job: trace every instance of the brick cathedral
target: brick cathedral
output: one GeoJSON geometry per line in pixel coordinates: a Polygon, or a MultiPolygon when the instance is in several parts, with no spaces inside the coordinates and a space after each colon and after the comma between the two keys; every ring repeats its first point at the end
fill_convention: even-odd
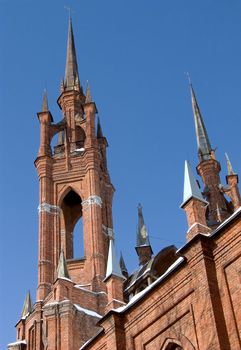
{"type": "Polygon", "coordinates": [[[123,257],[118,260],[115,251],[115,240],[112,221],[112,201],[114,190],[108,171],[106,153],[108,144],[101,127],[100,120],[96,120],[97,108],[91,97],[90,86],[84,93],[79,77],[71,17],[69,23],[65,76],[57,103],[62,111],[63,119],[55,124],[48,107],[47,94],[44,95],[42,109],[38,114],[40,129],[40,146],[35,164],[38,174],[40,191],[39,208],[39,245],[37,298],[33,304],[29,292],[25,300],[21,316],[16,326],[17,341],[8,345],[8,350],[95,350],[99,349],[192,350],[241,350],[241,344],[241,241],[241,200],[238,187],[238,178],[227,155],[227,168],[226,185],[221,184],[219,175],[221,168],[210,142],[192,85],[190,86],[198,148],[198,162],[196,170],[203,183],[201,187],[196,180],[189,163],[185,161],[184,196],[181,207],[186,213],[188,225],[185,245],[179,249],[172,245],[163,249],[154,256],[145,224],[141,205],[138,209],[138,225],[136,250],[139,260],[139,266],[134,273],[128,272],[123,257]],[[74,258],[74,228],[81,217],[83,222],[84,257],[74,258]],[[56,139],[56,145],[51,147],[52,138],[56,139]]]}

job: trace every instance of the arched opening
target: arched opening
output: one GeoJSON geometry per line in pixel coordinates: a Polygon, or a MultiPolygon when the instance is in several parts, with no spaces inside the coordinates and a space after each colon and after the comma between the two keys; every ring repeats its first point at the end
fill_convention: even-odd
{"type": "Polygon", "coordinates": [[[86,136],[84,131],[81,127],[77,126],[76,127],[76,147],[79,148],[84,148],[84,145],[86,136]]]}
{"type": "Polygon", "coordinates": [[[71,189],[64,197],[61,206],[62,211],[61,218],[61,228],[60,226],[61,232],[61,246],[64,250],[66,259],[72,259],[77,257],[76,254],[80,257],[84,255],[83,243],[83,239],[82,214],[82,201],[79,195],[75,191],[71,189]],[[74,246],[77,245],[77,247],[74,246]],[[81,256],[78,255],[81,254],[81,256]]]}
{"type": "Polygon", "coordinates": [[[74,228],[73,237],[73,258],[80,258],[84,257],[84,253],[83,234],[83,221],[82,216],[77,222],[74,228]]]}
{"type": "Polygon", "coordinates": [[[57,154],[63,154],[65,149],[65,131],[63,130],[54,135],[51,141],[51,146],[52,154],[56,155],[57,154]]]}
{"type": "Polygon", "coordinates": [[[169,343],[165,349],[166,350],[184,350],[183,347],[182,347],[179,345],[175,343],[169,343]]]}

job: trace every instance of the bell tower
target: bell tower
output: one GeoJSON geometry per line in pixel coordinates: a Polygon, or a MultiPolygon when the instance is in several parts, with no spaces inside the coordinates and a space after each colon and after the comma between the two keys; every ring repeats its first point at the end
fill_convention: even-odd
{"type": "Polygon", "coordinates": [[[62,248],[66,259],[70,276],[73,281],[92,291],[100,291],[106,288],[103,283],[105,276],[108,253],[109,237],[113,232],[112,215],[112,200],[114,189],[111,183],[107,167],[106,154],[107,141],[102,132],[99,119],[96,127],[96,120],[97,108],[91,97],[89,83],[84,95],[79,76],[72,24],[70,17],[68,32],[67,55],[65,73],[65,77],[61,83],[61,93],[58,99],[58,105],[62,111],[63,119],[55,124],[48,107],[47,96],[45,92],[42,110],[38,115],[40,126],[40,145],[38,155],[35,164],[39,179],[40,192],[39,213],[39,246],[38,291],[37,300],[43,300],[48,294],[55,279],[60,253],[62,248]],[[82,218],[83,228],[84,256],[74,260],[73,251],[73,234],[75,225],[82,218]],[[51,149],[51,142],[56,133],[58,141],[56,145],[51,149]]]}

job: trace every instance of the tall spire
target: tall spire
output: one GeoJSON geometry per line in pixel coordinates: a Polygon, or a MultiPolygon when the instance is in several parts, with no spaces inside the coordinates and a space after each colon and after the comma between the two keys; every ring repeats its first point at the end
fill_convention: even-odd
{"type": "Polygon", "coordinates": [[[210,159],[211,157],[212,149],[204,123],[197,101],[193,87],[191,81],[189,81],[190,89],[191,93],[192,107],[194,115],[195,127],[197,140],[198,150],[198,154],[201,159],[201,160],[210,159]]]}
{"type": "Polygon", "coordinates": [[[185,161],[184,181],[183,204],[182,202],[181,207],[183,207],[191,198],[195,198],[205,203],[207,203],[203,197],[201,192],[195,179],[190,165],[188,161],[185,161]]]}
{"type": "Polygon", "coordinates": [[[67,265],[64,254],[64,252],[65,251],[61,250],[60,257],[59,256],[59,261],[57,269],[57,278],[69,278],[67,279],[71,278],[69,276],[67,265]]]}
{"type": "Polygon", "coordinates": [[[21,319],[23,319],[27,317],[32,311],[32,303],[31,298],[30,291],[28,291],[25,299],[23,308],[21,316],[21,319]]]}
{"type": "Polygon", "coordinates": [[[232,165],[230,161],[227,153],[225,153],[226,162],[227,162],[228,175],[234,175],[235,174],[233,170],[232,165]]]}
{"type": "Polygon", "coordinates": [[[47,112],[49,111],[48,102],[47,91],[45,88],[43,95],[42,110],[42,112],[47,112]]]}
{"type": "Polygon", "coordinates": [[[75,46],[74,39],[71,16],[70,15],[69,20],[68,36],[67,49],[66,67],[65,72],[65,88],[72,88],[77,85],[78,87],[79,83],[78,69],[77,60],[75,46]]]}
{"type": "Polygon", "coordinates": [[[137,247],[146,246],[150,246],[150,243],[146,226],[145,227],[144,219],[143,215],[142,208],[141,204],[138,204],[138,222],[137,239],[137,247]]]}

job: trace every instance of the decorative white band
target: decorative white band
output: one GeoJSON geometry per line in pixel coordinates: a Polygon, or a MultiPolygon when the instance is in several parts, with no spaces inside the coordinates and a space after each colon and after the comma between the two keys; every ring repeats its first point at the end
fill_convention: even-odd
{"type": "Polygon", "coordinates": [[[96,195],[91,195],[89,198],[83,201],[82,202],[82,206],[84,207],[88,207],[95,204],[101,207],[102,205],[102,201],[100,197],[96,195]]]}
{"type": "Polygon", "coordinates": [[[59,206],[53,205],[47,203],[43,203],[38,206],[38,210],[39,214],[41,212],[46,212],[52,214],[60,214],[61,210],[61,208],[59,206]]]}
{"type": "Polygon", "coordinates": [[[105,234],[111,238],[114,239],[115,237],[114,230],[111,228],[109,228],[102,224],[102,226],[104,234],[105,234]]]}

